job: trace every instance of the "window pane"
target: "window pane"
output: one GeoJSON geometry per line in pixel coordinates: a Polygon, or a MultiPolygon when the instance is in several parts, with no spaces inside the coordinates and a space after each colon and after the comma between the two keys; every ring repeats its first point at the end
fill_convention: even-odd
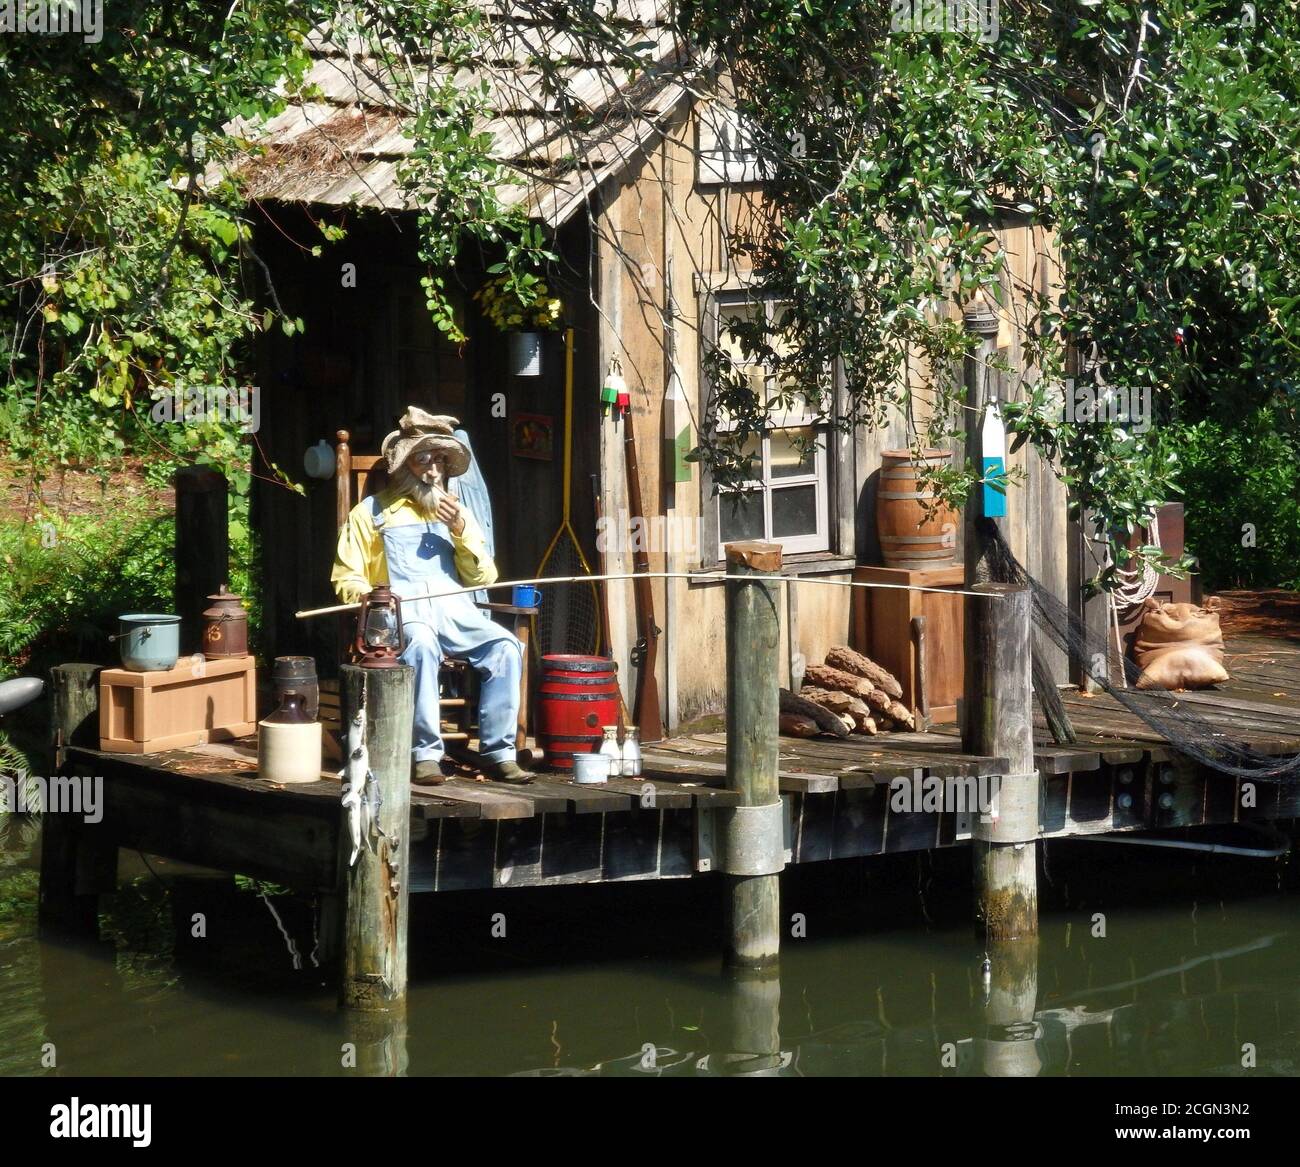
{"type": "Polygon", "coordinates": [[[765,401],[766,383],[766,372],[763,366],[746,358],[743,346],[727,327],[729,322],[748,324],[761,319],[762,303],[738,303],[719,306],[719,328],[718,343],[720,348],[730,359],[737,369],[743,371],[751,391],[759,402],[765,401]]]}
{"type": "Polygon", "coordinates": [[[817,529],[817,510],[816,485],[808,485],[772,490],[772,517],[773,537],[778,538],[798,535],[815,534],[817,529]]]}
{"type": "Polygon", "coordinates": [[[724,492],[719,497],[719,519],[720,541],[725,542],[746,539],[762,539],[764,535],[764,518],[763,495],[761,491],[746,491],[742,492],[724,492]]]}
{"type": "Polygon", "coordinates": [[[771,463],[771,477],[775,479],[816,473],[816,448],[813,442],[813,426],[772,430],[770,451],[771,463]]]}

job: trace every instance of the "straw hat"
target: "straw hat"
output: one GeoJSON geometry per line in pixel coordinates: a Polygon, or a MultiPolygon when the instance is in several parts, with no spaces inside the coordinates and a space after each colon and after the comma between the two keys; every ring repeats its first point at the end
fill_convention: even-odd
{"type": "Polygon", "coordinates": [[[416,450],[431,449],[445,456],[446,476],[453,477],[464,474],[470,465],[469,449],[453,435],[453,430],[459,423],[457,418],[446,415],[434,415],[416,406],[409,406],[399,422],[399,429],[388,434],[381,445],[381,454],[385,458],[390,474],[396,472],[416,450]]]}

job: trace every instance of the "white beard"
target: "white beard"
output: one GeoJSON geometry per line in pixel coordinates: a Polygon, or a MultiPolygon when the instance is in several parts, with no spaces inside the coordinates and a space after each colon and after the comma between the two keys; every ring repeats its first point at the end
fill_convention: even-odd
{"type": "Polygon", "coordinates": [[[432,468],[423,476],[418,476],[403,464],[391,477],[392,486],[400,494],[410,499],[421,513],[429,517],[435,513],[437,505],[447,493],[443,486],[440,472],[432,468]]]}

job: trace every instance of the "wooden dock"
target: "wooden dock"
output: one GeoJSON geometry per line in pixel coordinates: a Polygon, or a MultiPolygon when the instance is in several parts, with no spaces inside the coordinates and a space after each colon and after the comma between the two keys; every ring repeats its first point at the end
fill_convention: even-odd
{"type": "MultiPolygon", "coordinates": [[[[592,787],[544,772],[528,787],[462,779],[411,793],[411,889],[414,893],[695,876],[715,869],[714,811],[737,805],[740,796],[726,786],[726,735],[705,732],[646,746],[644,776],[592,787]]],[[[340,784],[336,777],[301,786],[271,786],[257,776],[255,744],[250,740],[149,755],[121,755],[78,746],[68,751],[68,772],[104,777],[104,821],[86,830],[122,846],[323,893],[336,891],[340,784]]],[[[1072,746],[1053,745],[1040,717],[1034,755],[1042,779],[1041,838],[1300,817],[1300,785],[1259,783],[1254,807],[1242,808],[1240,782],[1183,758],[1111,698],[1068,691],[1063,695],[1080,740],[1072,746]]],[[[779,739],[779,784],[785,814],[787,862],[803,863],[952,846],[970,838],[969,814],[947,809],[893,811],[889,794],[896,780],[954,779],[1002,773],[1006,760],[962,754],[955,727],[943,726],[928,734],[894,733],[846,739],[779,739]]],[[[1232,645],[1234,681],[1223,690],[1179,695],[1212,724],[1269,754],[1300,753],[1300,649],[1263,639],[1232,645]]]]}
{"type": "MultiPolygon", "coordinates": [[[[955,728],[830,740],[778,738],[775,646],[780,642],[770,580],[780,569],[779,547],[728,544],[727,627],[728,733],[694,733],[645,746],[643,775],[592,786],[544,773],[527,787],[460,778],[426,790],[408,784],[413,670],[342,669],[344,721],[364,712],[375,822],[345,817],[339,777],[288,787],[260,779],[250,739],[143,756],[98,750],[98,692],[93,665],[63,665],[54,675],[54,773],[100,780],[99,820],[58,812],[43,818],[41,920],[93,930],[99,894],[115,889],[118,850],[123,847],[286,885],[322,898],[322,948],[342,954],[340,1003],[351,1012],[380,1013],[404,1008],[409,894],[722,875],[727,884],[728,961],[750,971],[773,967],[781,946],[778,873],[789,865],[932,849],[973,842],[977,914],[1007,967],[1018,967],[1014,946],[1037,932],[1036,840],[1294,818],[1300,815],[1300,784],[1244,782],[1187,759],[1108,696],[1063,695],[1078,740],[1070,746],[1055,745],[1030,697],[1028,596],[1024,589],[984,584],[968,624],[997,650],[997,663],[965,678],[985,714],[967,741],[1008,750],[1008,758],[965,752],[955,728]],[[999,785],[1001,816],[983,813],[999,785]]],[[[1294,641],[1238,640],[1230,645],[1231,686],[1177,697],[1225,734],[1265,755],[1300,754],[1300,651],[1294,641]]]]}

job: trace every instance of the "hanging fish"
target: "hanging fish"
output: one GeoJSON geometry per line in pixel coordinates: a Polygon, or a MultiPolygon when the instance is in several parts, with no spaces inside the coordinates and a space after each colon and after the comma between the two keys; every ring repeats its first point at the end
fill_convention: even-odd
{"type": "Polygon", "coordinates": [[[348,824],[352,847],[349,866],[353,866],[358,858],[363,841],[368,841],[369,802],[366,796],[366,786],[371,776],[365,739],[365,712],[363,706],[349,723],[347,738],[347,760],[339,775],[344,782],[342,804],[348,813],[348,824]]]}

